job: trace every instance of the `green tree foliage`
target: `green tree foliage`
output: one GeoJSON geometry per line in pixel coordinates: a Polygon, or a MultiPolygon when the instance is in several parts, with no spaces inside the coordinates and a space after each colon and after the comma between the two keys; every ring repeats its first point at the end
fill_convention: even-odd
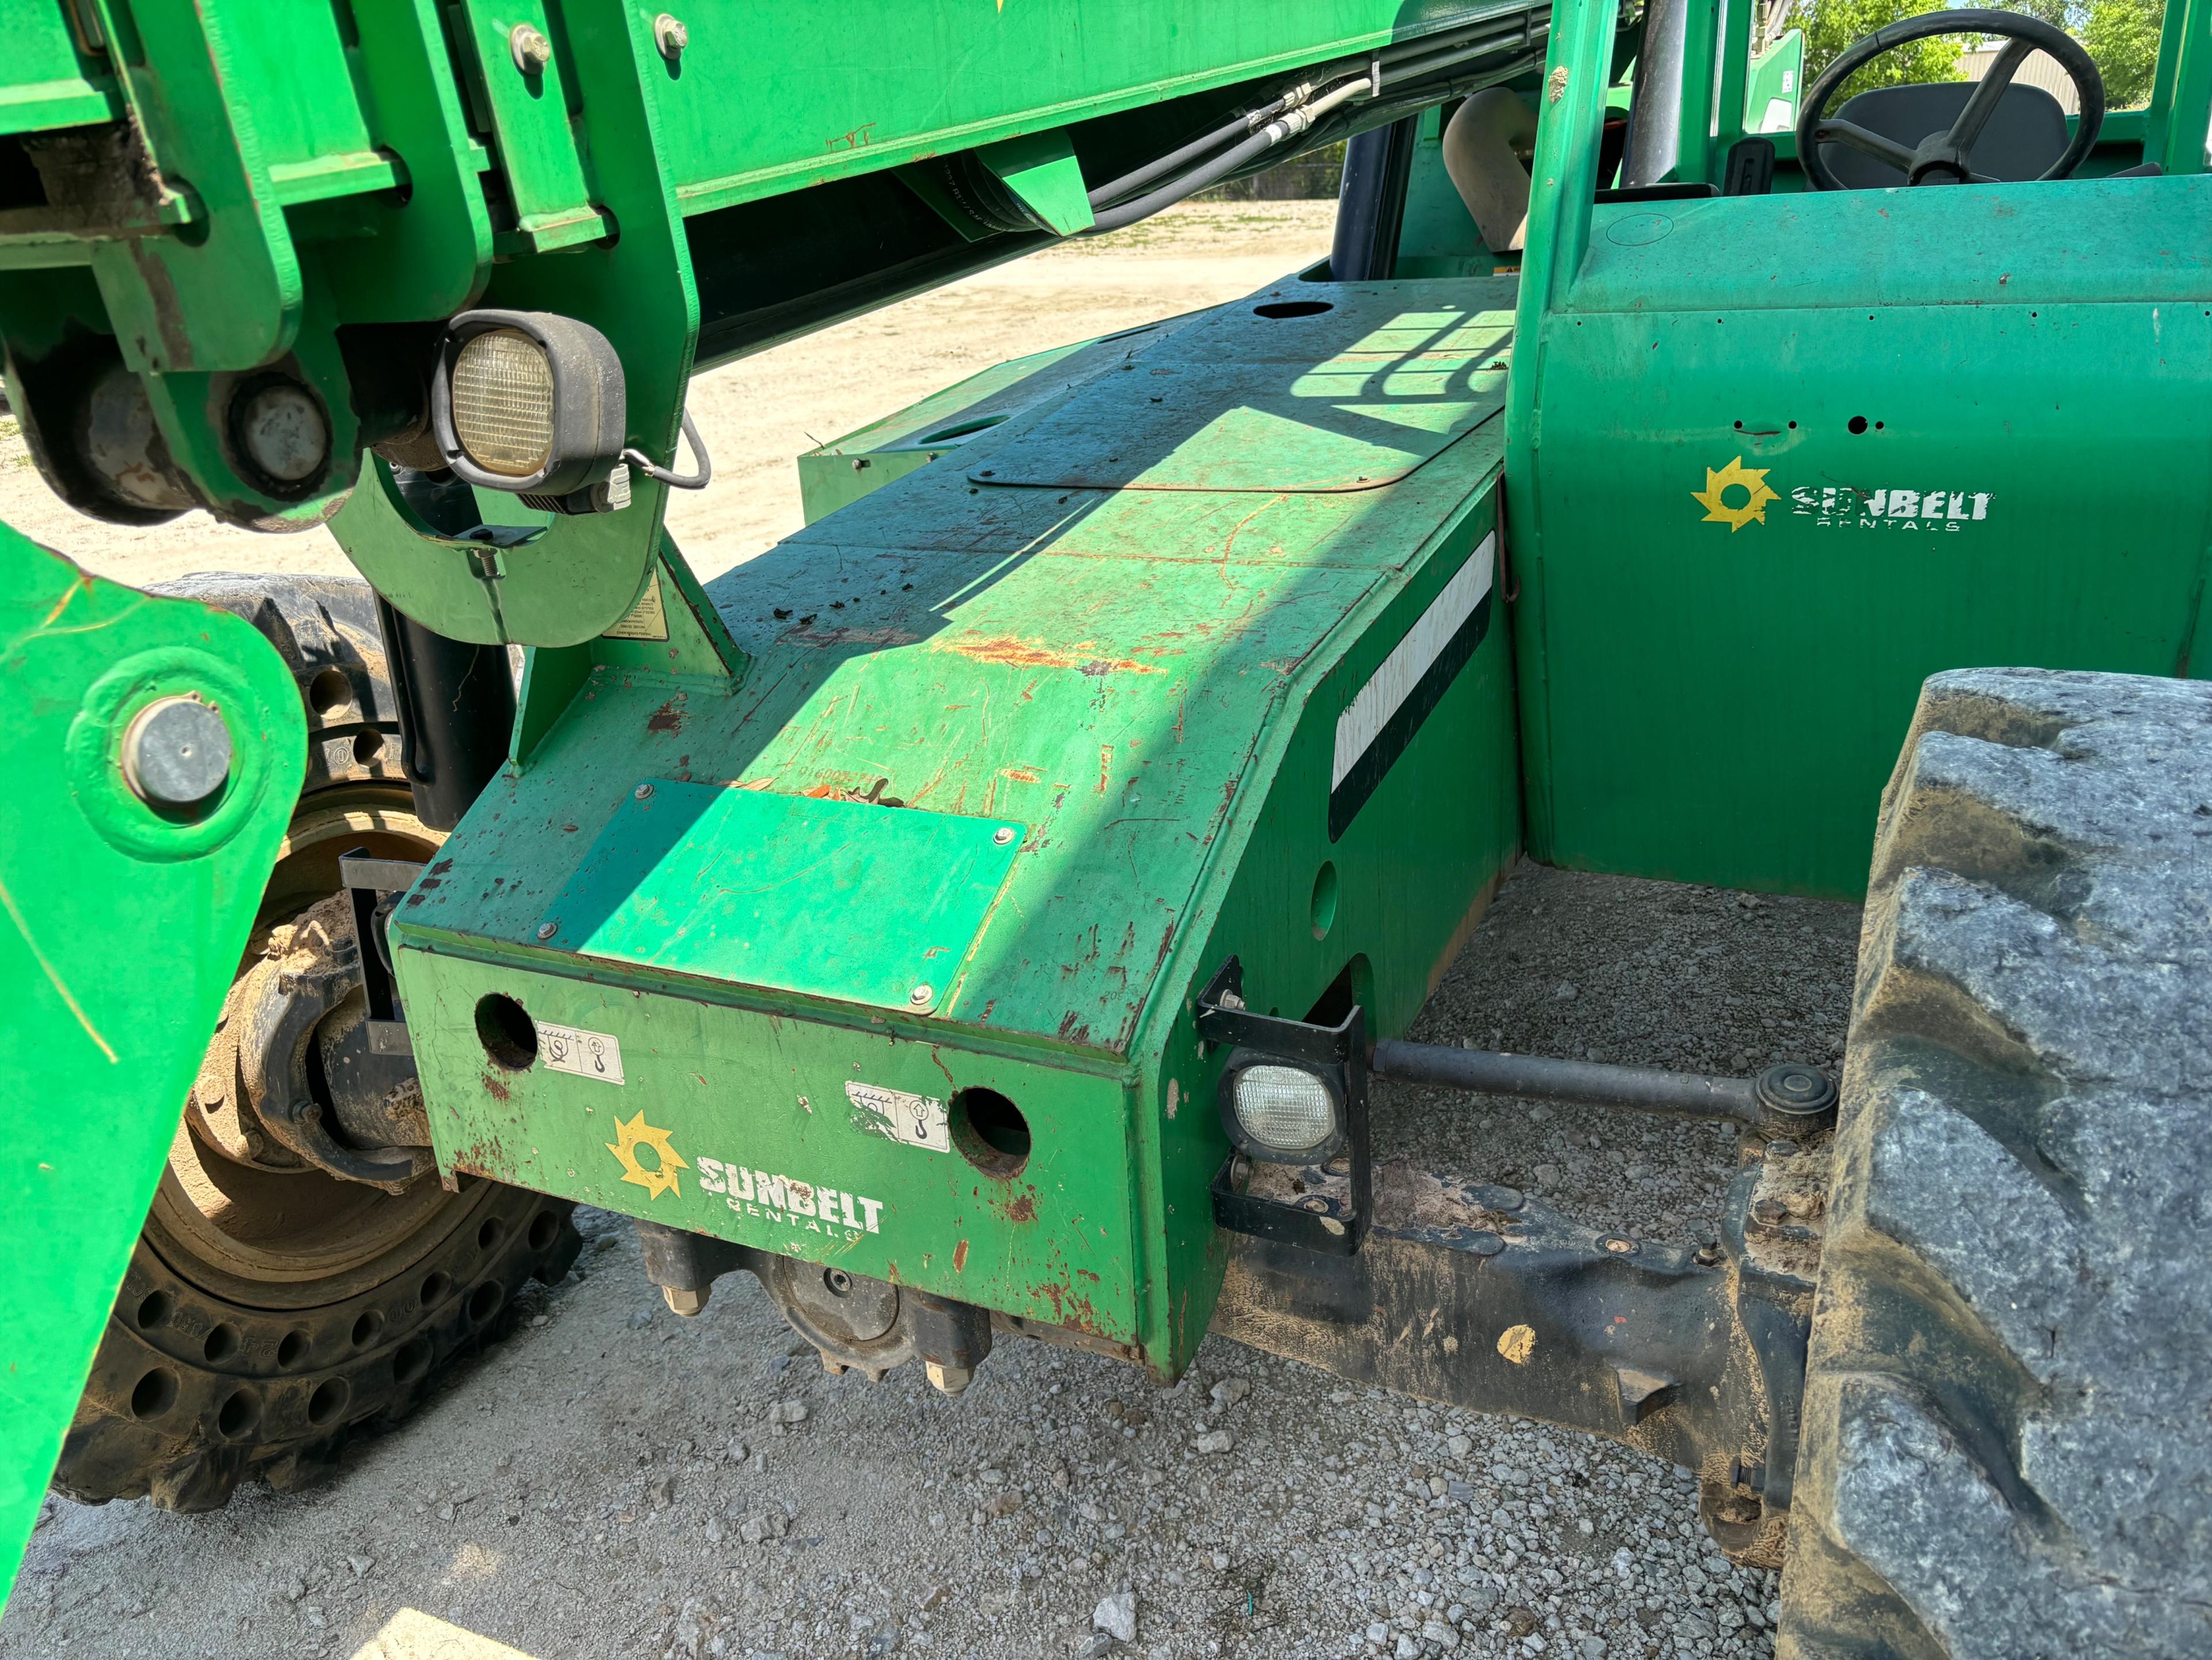
{"type": "Polygon", "coordinates": [[[2078,32],[2106,82],[2108,106],[2117,109],[2140,107],[2147,103],[2151,93],[2164,16],[2165,0],[2095,0],[2078,32]]]}
{"type": "MultiPolygon", "coordinates": [[[[1927,3],[1927,0],[1816,0],[1809,9],[1796,14],[1806,35],[1806,76],[1808,84],[1853,42],[1893,22],[1944,7],[1927,3]]],[[[1967,43],[1966,36],[1948,36],[1917,41],[1883,54],[1853,75],[1828,105],[1832,112],[1856,94],[1884,86],[1952,81],[1961,78],[1958,63],[1967,43]]]]}
{"type": "MultiPolygon", "coordinates": [[[[2015,0],[2015,4],[1987,0],[1996,9],[2023,12],[2067,30],[2085,45],[2106,82],[2109,108],[2141,107],[2151,93],[2166,0],[2015,0]]],[[[1852,42],[1889,23],[1943,8],[1923,0],[1815,0],[1793,15],[1806,33],[1806,75],[1809,83],[1852,42]]],[[[1960,58],[1974,43],[1970,36],[1950,36],[1917,42],[1883,55],[1853,76],[1830,106],[1833,108],[1855,94],[1876,87],[1963,79],[1960,58]]]]}

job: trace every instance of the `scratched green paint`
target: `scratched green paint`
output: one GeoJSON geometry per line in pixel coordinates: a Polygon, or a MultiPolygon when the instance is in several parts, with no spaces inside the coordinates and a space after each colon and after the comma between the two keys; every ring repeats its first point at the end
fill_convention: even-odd
{"type": "MultiPolygon", "coordinates": [[[[1369,961],[1380,1018],[1408,1019],[1480,888],[1510,855],[1516,824],[1504,629],[1493,634],[1341,842],[1328,842],[1326,811],[1336,717],[1489,528],[1500,423],[1483,420],[1397,482],[1360,490],[1047,489],[974,483],[967,475],[1060,406],[1056,392],[976,435],[957,458],[881,488],[708,586],[747,666],[727,693],[605,662],[583,673],[515,775],[495,781],[399,913],[400,972],[443,1160],[669,1219],[678,1201],[620,1181],[605,1112],[646,1113],[685,1158],[720,1140],[741,1164],[756,1133],[805,1171],[756,1159],[753,1167],[884,1200],[917,1242],[842,1241],[854,1265],[1044,1320],[1074,1317],[1054,1299],[1081,1293],[1086,1322],[1171,1373],[1202,1336],[1218,1266],[1203,1187],[1221,1152],[1210,1069],[1188,1037],[1188,1000],[1227,952],[1239,954],[1269,1003],[1300,1013],[1355,957],[1369,961]],[[930,1015],[804,988],[574,955],[536,930],[642,778],[903,802],[852,809],[884,824],[927,816],[1019,823],[1025,837],[957,986],[930,1015]],[[1009,1208],[963,1157],[901,1146],[822,1113],[851,1079],[940,1097],[971,1082],[1001,1089],[1020,1105],[1061,1182],[1009,1208]],[[632,1078],[620,1088],[546,1072],[501,1074],[476,1036],[475,1000],[494,988],[519,997],[535,1018],[616,1035],[632,1078]],[[1094,1286],[1057,1243],[1077,1212],[1115,1243],[1094,1286]],[[1320,863],[1338,866],[1340,915],[1317,935],[1307,904],[1320,863]],[[607,1098],[586,1140],[546,1103],[607,1098]],[[1421,871],[1425,902],[1410,909],[1395,898],[1392,868],[1421,871]],[[632,1049],[671,1058],[668,1074],[631,1067],[632,1049]]],[[[1382,284],[1346,303],[1377,307],[1403,359],[1510,302],[1510,284],[1382,284]]],[[[680,1217],[747,1243],[820,1256],[829,1242],[716,1201],[680,1217]]],[[[810,926],[838,939],[880,928],[884,909],[825,883],[810,926]]],[[[1370,394],[1410,404],[1458,402],[1454,386],[1374,362],[1370,394]]],[[[1196,408],[1161,447],[1219,443],[1218,409],[1196,408]]],[[[1275,383],[1291,386],[1335,354],[1274,361],[1275,383]]],[[[1334,443],[1334,404],[1316,398],[1310,442],[1334,443]]]]}
{"type": "Polygon", "coordinates": [[[198,603],[151,596],[96,577],[0,526],[0,683],[10,715],[0,727],[0,756],[11,781],[0,807],[0,978],[13,1082],[36,1107],[36,1128],[0,1145],[0,1243],[13,1267],[0,1287],[6,1359],[0,1373],[0,1602],[4,1602],[159,1177],[187,1093],[237,965],[305,771],[307,735],[299,697],[281,658],[247,623],[198,603]],[[181,824],[156,815],[125,785],[118,757],[129,721],[157,697],[196,695],[217,708],[231,734],[234,763],[226,792],[202,819],[181,824]]]}

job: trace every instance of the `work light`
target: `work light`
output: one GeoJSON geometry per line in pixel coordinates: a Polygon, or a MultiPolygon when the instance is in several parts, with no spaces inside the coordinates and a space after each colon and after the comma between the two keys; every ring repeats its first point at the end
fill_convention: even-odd
{"type": "Polygon", "coordinates": [[[628,475],[623,470],[626,392],[620,360],[607,338],[590,325],[551,313],[481,310],[459,314],[450,322],[432,388],[432,431],[447,465],[468,484],[524,495],[533,506],[564,512],[613,510],[628,502],[628,475]]]}
{"type": "Polygon", "coordinates": [[[1323,1070],[1284,1062],[1281,1059],[1241,1049],[1231,1057],[1221,1079],[1220,1108],[1225,1132],[1238,1149],[1256,1158],[1279,1163],[1310,1163],[1326,1157],[1339,1143],[1344,1130],[1344,1089],[1336,1068],[1323,1070]]]}

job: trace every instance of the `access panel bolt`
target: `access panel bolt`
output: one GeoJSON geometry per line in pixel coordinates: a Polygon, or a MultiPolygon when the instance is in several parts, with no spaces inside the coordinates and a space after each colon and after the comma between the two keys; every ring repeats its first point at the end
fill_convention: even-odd
{"type": "Polygon", "coordinates": [[[933,1000],[934,994],[933,988],[927,983],[919,983],[911,988],[908,998],[909,1005],[917,1007],[927,1006],[933,1000]]]}
{"type": "Polygon", "coordinates": [[[550,64],[552,54],[550,40],[542,31],[527,23],[520,23],[510,31],[508,40],[511,56],[518,70],[526,77],[540,76],[550,64]]]}
{"type": "Polygon", "coordinates": [[[541,940],[550,939],[558,930],[558,921],[549,921],[539,925],[536,932],[538,939],[541,940]]]}
{"type": "Polygon", "coordinates": [[[653,35],[657,47],[664,58],[672,62],[678,58],[689,44],[688,27],[672,14],[661,13],[654,19],[653,35]]]}
{"type": "Polygon", "coordinates": [[[641,802],[650,799],[653,793],[653,787],[649,782],[639,784],[634,791],[634,799],[641,802]]]}
{"type": "Polygon", "coordinates": [[[994,841],[996,845],[1003,847],[1010,844],[1015,840],[1016,833],[1012,827],[1001,827],[994,833],[994,841]]]}
{"type": "Polygon", "coordinates": [[[973,1380],[975,1373],[972,1368],[944,1365],[934,1362],[926,1362],[926,1371],[929,1383],[941,1393],[949,1396],[957,1395],[964,1391],[973,1380]]]}
{"type": "Polygon", "coordinates": [[[221,789],[229,775],[233,755],[230,733],[218,711],[196,696],[164,696],[148,704],[130,721],[121,745],[121,766],[127,786],[143,800],[157,808],[187,809],[200,806],[221,789]]]}

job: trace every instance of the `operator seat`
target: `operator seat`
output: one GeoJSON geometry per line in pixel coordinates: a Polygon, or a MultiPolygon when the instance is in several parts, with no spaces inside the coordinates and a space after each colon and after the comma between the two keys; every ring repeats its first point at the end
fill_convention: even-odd
{"type": "MultiPolygon", "coordinates": [[[[1973,149],[1974,170],[2003,182],[2039,179],[2064,153],[2071,137],[2063,108],[2051,92],[2015,81],[2008,87],[1973,149]]],[[[1962,82],[1887,86],[1856,94],[1836,112],[1838,117],[1911,148],[1952,126],[1978,83],[1962,82]]],[[[1866,153],[1838,143],[1821,144],[1822,158],[1846,189],[1903,187],[1907,182],[1904,171],[1866,153]]]]}

